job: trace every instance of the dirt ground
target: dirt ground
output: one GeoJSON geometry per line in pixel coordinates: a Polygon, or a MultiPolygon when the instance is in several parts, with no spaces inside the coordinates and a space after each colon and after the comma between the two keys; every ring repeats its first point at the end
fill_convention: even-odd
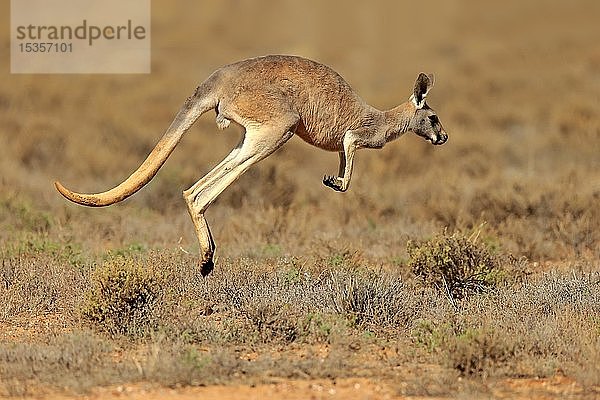
{"type": "MultiPolygon", "coordinates": [[[[287,380],[266,385],[246,386],[218,386],[187,388],[157,388],[151,384],[121,385],[113,387],[98,388],[88,395],[79,397],[93,399],[148,399],[183,400],[200,398],[210,400],[223,400],[246,399],[250,400],[271,399],[288,399],[292,400],[315,399],[332,399],[365,400],[371,399],[394,400],[441,400],[449,397],[427,396],[407,396],[399,395],[385,383],[356,378],[331,381],[324,380],[308,381],[287,380]]],[[[534,400],[575,398],[583,392],[573,380],[558,376],[550,379],[511,379],[489,384],[490,396],[497,399],[534,400]]],[[[72,399],[76,397],[59,393],[46,392],[39,394],[45,398],[60,400],[72,399]]]]}
{"type": "MultiPolygon", "coordinates": [[[[419,363],[398,365],[407,382],[392,382],[387,378],[378,379],[370,378],[300,379],[270,378],[268,384],[262,383],[246,385],[231,384],[193,387],[176,385],[168,388],[152,382],[142,382],[94,387],[82,394],[73,392],[69,387],[61,388],[43,385],[37,385],[25,395],[17,397],[24,399],[46,399],[59,400],[82,399],[149,399],[182,400],[199,398],[212,400],[255,399],[347,399],[351,400],[368,399],[413,400],[424,399],[435,400],[455,397],[432,395],[403,395],[411,380],[419,381],[420,377],[438,374],[439,366],[419,363]]],[[[584,387],[574,379],[559,373],[553,376],[544,378],[490,378],[474,387],[472,383],[458,376],[456,384],[460,388],[461,398],[482,398],[543,400],[547,399],[596,398],[600,393],[600,387],[584,387]]],[[[60,315],[48,316],[40,320],[31,316],[23,315],[9,322],[0,322],[0,342],[39,342],[49,335],[67,331],[68,324],[60,315]]],[[[314,351],[324,357],[329,353],[328,345],[319,345],[314,351]]],[[[261,356],[255,351],[239,356],[251,362],[261,356]]],[[[307,350],[306,346],[290,350],[301,358],[307,350]]],[[[114,354],[115,359],[123,358],[123,354],[114,354]]],[[[365,364],[369,362],[369,357],[365,357],[365,364]]]]}
{"type": "MultiPolygon", "coordinates": [[[[433,2],[395,1],[264,1],[234,0],[202,2],[156,0],[152,2],[152,73],[141,75],[21,75],[9,73],[9,3],[0,5],[0,107],[0,371],[0,392],[21,398],[158,399],[401,399],[474,398],[531,399],[600,398],[599,378],[592,376],[600,359],[600,316],[593,302],[600,262],[600,1],[510,0],[495,3],[472,0],[433,2]],[[238,345],[247,364],[272,353],[312,351],[316,361],[339,341],[359,340],[367,350],[378,345],[410,348],[391,362],[377,364],[377,351],[361,350],[366,366],[351,373],[332,369],[335,378],[293,372],[291,378],[272,376],[230,381],[218,376],[206,384],[162,384],[137,377],[129,383],[104,383],[78,390],[67,384],[53,384],[34,369],[40,361],[26,349],[53,345],[59,337],[88,328],[114,348],[124,347],[100,328],[81,320],[81,304],[88,300],[94,269],[116,254],[133,263],[161,254],[155,265],[191,265],[198,246],[180,193],[222,160],[243,133],[234,127],[218,134],[212,112],[199,119],[149,186],[118,206],[91,210],[67,204],[52,187],[55,179],[78,191],[97,191],[112,187],[139,165],[193,89],[219,66],[249,57],[276,53],[301,55],[325,63],[339,72],[367,102],[384,110],[407,100],[419,71],[436,73],[436,83],[428,98],[450,136],[447,144],[434,148],[411,134],[379,151],[358,152],[351,190],[341,195],[322,186],[322,176],[337,171],[337,155],[313,148],[297,138],[251,170],[223,194],[206,214],[217,242],[217,267],[208,283],[172,284],[198,296],[174,311],[195,323],[210,315],[219,330],[226,321],[236,328],[190,339],[185,329],[176,332],[199,348],[238,345]],[[529,278],[546,282],[550,295],[528,286],[519,293],[540,302],[518,308],[506,294],[492,310],[472,301],[461,315],[444,298],[410,286],[407,293],[441,309],[424,312],[417,300],[403,304],[409,314],[389,332],[366,324],[351,327],[350,339],[335,337],[338,320],[323,322],[296,342],[265,322],[273,321],[297,328],[285,315],[288,306],[295,312],[290,319],[311,314],[291,307],[285,294],[248,297],[257,304],[250,335],[237,326],[236,306],[249,315],[254,310],[230,293],[240,287],[253,289],[248,280],[262,278],[261,271],[283,274],[282,281],[292,286],[314,271],[364,265],[371,271],[396,271],[411,284],[413,277],[407,267],[407,242],[458,231],[475,233],[492,252],[524,260],[529,278]],[[470,376],[452,355],[473,333],[487,363],[470,376]],[[434,326],[423,344],[417,333],[428,321],[434,326]],[[503,334],[499,352],[494,333],[486,337],[488,324],[503,334]],[[17,373],[14,346],[25,344],[17,373]],[[31,383],[3,390],[22,376],[31,383]],[[544,327],[535,323],[552,317],[555,325],[544,327]],[[435,342],[443,333],[451,337],[448,342],[435,342]],[[206,292],[223,297],[205,299],[206,292]]],[[[69,362],[61,354],[54,361],[71,374],[69,362]]],[[[140,349],[137,343],[123,352],[128,356],[140,349]]],[[[191,273],[179,280],[195,282],[191,273]]]]}
{"type": "MultiPolygon", "coordinates": [[[[445,396],[418,396],[398,394],[389,384],[370,379],[358,378],[323,380],[292,380],[284,379],[269,384],[247,385],[238,386],[234,385],[221,386],[166,388],[150,383],[139,383],[95,388],[90,393],[83,395],[76,395],[50,389],[38,388],[40,392],[19,398],[28,399],[44,398],[56,400],[83,399],[126,399],[137,400],[148,399],[183,400],[200,398],[210,400],[223,400],[246,399],[250,400],[271,399],[288,399],[292,400],[315,399],[334,399],[363,400],[367,399],[398,400],[418,400],[422,399],[437,400],[450,398],[445,396]]],[[[533,379],[529,378],[507,379],[486,383],[487,397],[500,399],[533,400],[580,398],[595,398],[589,395],[572,379],[561,376],[533,379]]],[[[480,398],[481,394],[463,394],[462,397],[471,398],[480,398]]]]}

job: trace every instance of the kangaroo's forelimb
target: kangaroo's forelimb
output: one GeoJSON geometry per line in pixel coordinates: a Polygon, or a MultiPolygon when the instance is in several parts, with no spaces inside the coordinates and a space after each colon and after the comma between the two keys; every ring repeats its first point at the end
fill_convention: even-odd
{"type": "Polygon", "coordinates": [[[343,192],[347,191],[349,187],[353,171],[355,151],[359,148],[358,145],[361,136],[365,134],[365,129],[360,129],[356,130],[351,130],[346,132],[343,139],[343,145],[344,151],[338,153],[339,155],[339,168],[337,177],[329,176],[324,176],[323,181],[324,185],[329,187],[336,191],[343,192]]]}

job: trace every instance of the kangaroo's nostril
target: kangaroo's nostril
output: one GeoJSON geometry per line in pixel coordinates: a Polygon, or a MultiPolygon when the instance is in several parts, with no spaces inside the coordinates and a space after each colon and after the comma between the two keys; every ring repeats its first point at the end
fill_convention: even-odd
{"type": "Polygon", "coordinates": [[[440,145],[444,144],[447,140],[448,139],[448,135],[446,134],[441,134],[438,139],[434,144],[440,145]]]}

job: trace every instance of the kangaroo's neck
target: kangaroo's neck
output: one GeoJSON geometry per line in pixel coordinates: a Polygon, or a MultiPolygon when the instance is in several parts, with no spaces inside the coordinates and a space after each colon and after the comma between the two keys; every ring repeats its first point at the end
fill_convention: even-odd
{"type": "Polygon", "coordinates": [[[383,111],[378,110],[370,106],[366,105],[359,124],[365,131],[360,134],[361,138],[357,143],[359,147],[374,148],[381,148],[387,143],[398,138],[412,128],[412,123],[415,113],[415,106],[409,101],[389,110],[383,111]]]}
{"type": "Polygon", "coordinates": [[[411,129],[411,122],[415,113],[415,108],[411,101],[402,104],[390,110],[383,111],[383,117],[384,125],[383,129],[386,143],[399,137],[411,129]]]}

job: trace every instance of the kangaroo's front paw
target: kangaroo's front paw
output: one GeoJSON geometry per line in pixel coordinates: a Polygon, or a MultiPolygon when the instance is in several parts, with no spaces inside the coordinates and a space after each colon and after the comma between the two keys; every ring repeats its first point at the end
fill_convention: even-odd
{"type": "Polygon", "coordinates": [[[226,129],[230,124],[231,121],[223,116],[220,112],[216,117],[216,123],[218,128],[222,130],[226,129]]]}
{"type": "Polygon", "coordinates": [[[346,190],[343,186],[343,181],[339,177],[329,176],[324,176],[323,180],[323,184],[328,187],[332,188],[333,190],[343,192],[346,190]]]}

